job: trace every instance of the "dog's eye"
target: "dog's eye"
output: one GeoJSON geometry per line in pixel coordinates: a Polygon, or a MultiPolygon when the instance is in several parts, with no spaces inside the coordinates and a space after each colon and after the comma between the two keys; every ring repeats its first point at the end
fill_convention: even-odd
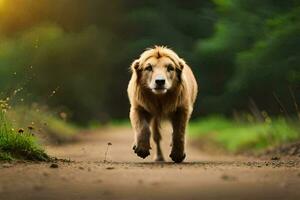
{"type": "Polygon", "coordinates": [[[174,71],[174,68],[171,64],[167,66],[167,71],[169,72],[174,71]]]}
{"type": "Polygon", "coordinates": [[[152,66],[150,64],[144,69],[147,71],[152,71],[152,66]]]}

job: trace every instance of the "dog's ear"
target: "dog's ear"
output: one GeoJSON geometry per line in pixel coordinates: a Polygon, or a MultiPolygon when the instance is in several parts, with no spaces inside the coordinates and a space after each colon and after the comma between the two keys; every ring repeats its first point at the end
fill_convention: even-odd
{"type": "Polygon", "coordinates": [[[178,63],[178,65],[176,69],[178,79],[179,79],[180,82],[182,78],[182,76],[181,78],[182,72],[182,71],[184,67],[186,64],[184,60],[182,59],[180,59],[178,63]]]}
{"type": "Polygon", "coordinates": [[[140,65],[140,63],[138,59],[134,60],[130,67],[130,70],[133,72],[137,71],[139,69],[140,65]]]}
{"type": "Polygon", "coordinates": [[[182,59],[180,59],[179,61],[179,65],[178,68],[181,72],[183,69],[186,64],[184,60],[182,59]]]}

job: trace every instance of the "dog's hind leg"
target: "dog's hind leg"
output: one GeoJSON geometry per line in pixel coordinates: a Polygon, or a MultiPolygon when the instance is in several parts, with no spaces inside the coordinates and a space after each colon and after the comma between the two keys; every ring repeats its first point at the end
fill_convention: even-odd
{"type": "Polygon", "coordinates": [[[154,159],[156,162],[160,162],[164,161],[164,159],[161,148],[160,143],[161,139],[160,128],[160,124],[158,119],[156,118],[155,117],[152,121],[151,125],[153,137],[154,141],[156,145],[156,155],[154,159]]]}

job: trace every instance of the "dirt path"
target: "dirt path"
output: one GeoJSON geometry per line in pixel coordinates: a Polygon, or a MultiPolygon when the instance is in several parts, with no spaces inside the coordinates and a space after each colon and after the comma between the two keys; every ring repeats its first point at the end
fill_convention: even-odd
{"type": "MultiPolygon", "coordinates": [[[[0,200],[21,199],[40,199],[44,200],[53,199],[69,199],[73,200],[80,199],[125,199],[132,200],[136,199],[151,200],[170,199],[174,200],[179,199],[185,200],[196,199],[300,199],[300,165],[298,160],[284,160],[274,161],[254,160],[250,158],[244,158],[217,156],[209,156],[201,153],[190,145],[188,145],[186,162],[182,164],[175,164],[168,162],[163,164],[153,163],[151,157],[143,160],[136,157],[131,150],[132,140],[131,130],[127,128],[109,128],[90,134],[86,134],[84,140],[78,143],[55,147],[46,147],[49,153],[60,158],[69,158],[75,162],[58,162],[58,168],[50,168],[50,163],[30,163],[0,164],[0,200]],[[107,154],[107,162],[103,162],[108,141],[112,143],[107,154]]],[[[165,139],[165,157],[169,157],[168,140],[165,139]]]]}

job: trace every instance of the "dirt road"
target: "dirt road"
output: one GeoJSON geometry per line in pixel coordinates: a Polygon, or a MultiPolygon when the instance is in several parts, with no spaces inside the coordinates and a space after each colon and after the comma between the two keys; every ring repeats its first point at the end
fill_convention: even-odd
{"type": "MultiPolygon", "coordinates": [[[[188,144],[187,157],[184,164],[175,164],[171,162],[161,163],[153,163],[151,157],[143,160],[135,156],[131,150],[132,142],[132,134],[130,128],[109,128],[93,133],[85,134],[83,140],[78,143],[55,147],[46,147],[50,155],[73,160],[72,162],[58,162],[58,168],[50,168],[51,163],[18,163],[8,164],[0,163],[0,200],[21,199],[39,199],[43,200],[54,199],[74,200],[81,199],[124,199],[132,200],[137,199],[148,200],[173,199],[171,200],[209,199],[300,199],[300,167],[299,160],[256,160],[252,158],[236,157],[212,156],[206,155],[200,152],[194,147],[188,144]],[[113,143],[109,147],[105,163],[105,154],[108,142],[113,143]]],[[[164,151],[166,159],[169,152],[169,138],[165,138],[164,151]]]]}

